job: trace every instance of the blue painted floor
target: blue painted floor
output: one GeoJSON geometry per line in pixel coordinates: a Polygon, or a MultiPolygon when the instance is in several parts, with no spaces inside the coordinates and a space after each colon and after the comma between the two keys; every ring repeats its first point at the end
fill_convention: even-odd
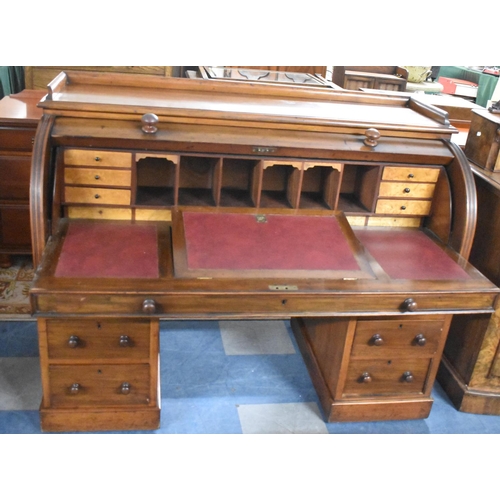
{"type": "MultiPolygon", "coordinates": [[[[162,321],[161,325],[160,344],[161,396],[161,425],[158,430],[141,434],[500,434],[500,416],[477,415],[458,412],[439,385],[435,385],[433,392],[434,403],[430,416],[422,420],[357,423],[325,423],[314,388],[287,321],[192,321],[178,322],[162,321]]],[[[0,326],[0,434],[41,434],[38,412],[41,394],[36,325],[34,321],[1,321],[0,326]]],[[[111,434],[139,434],[132,432],[111,434]]]]}

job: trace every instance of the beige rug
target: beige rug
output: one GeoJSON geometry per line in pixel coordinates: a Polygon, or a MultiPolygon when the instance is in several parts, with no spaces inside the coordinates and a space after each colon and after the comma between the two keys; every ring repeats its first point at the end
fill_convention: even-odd
{"type": "Polygon", "coordinates": [[[12,266],[8,268],[0,268],[0,320],[13,319],[30,319],[31,310],[29,299],[29,291],[34,274],[32,262],[30,256],[12,256],[12,266]]]}

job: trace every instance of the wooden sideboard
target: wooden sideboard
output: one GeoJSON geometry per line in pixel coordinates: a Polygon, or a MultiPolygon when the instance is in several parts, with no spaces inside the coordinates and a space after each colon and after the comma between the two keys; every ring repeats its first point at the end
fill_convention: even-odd
{"type": "Polygon", "coordinates": [[[46,93],[41,91],[26,90],[19,93],[4,97],[0,102],[0,267],[10,267],[12,254],[31,254],[31,239],[29,205],[30,175],[31,169],[31,156],[36,130],[42,111],[37,105],[39,101],[46,93]]]}
{"type": "Polygon", "coordinates": [[[31,209],[36,276],[31,292],[32,309],[38,323],[43,394],[40,411],[43,431],[62,431],[157,428],[160,421],[158,382],[158,335],[160,319],[291,318],[292,326],[328,421],[351,421],[426,418],[432,407],[431,392],[451,321],[457,316],[492,315],[499,289],[468,263],[475,228],[476,200],[473,179],[464,154],[449,138],[456,132],[443,112],[412,99],[282,86],[263,86],[234,82],[121,75],[119,79],[66,71],[55,78],[40,105],[44,112],[35,139],[31,188],[31,209]]]}

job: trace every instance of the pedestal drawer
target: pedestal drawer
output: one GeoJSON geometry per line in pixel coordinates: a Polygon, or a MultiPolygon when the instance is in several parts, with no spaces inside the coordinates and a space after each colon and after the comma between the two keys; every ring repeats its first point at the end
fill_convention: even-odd
{"type": "Polygon", "coordinates": [[[98,186],[110,186],[131,187],[131,170],[105,169],[83,168],[65,168],[64,177],[65,184],[93,185],[98,186]]]}
{"type": "Polygon", "coordinates": [[[48,353],[49,359],[117,359],[124,358],[133,360],[142,359],[148,359],[150,355],[150,320],[116,320],[112,319],[100,320],[93,319],[65,320],[52,319],[47,321],[47,331],[48,353]]]}
{"type": "Polygon", "coordinates": [[[400,181],[419,182],[436,182],[439,176],[440,168],[433,168],[411,167],[396,166],[394,167],[384,167],[382,176],[382,180],[400,181]]]}
{"type": "Polygon", "coordinates": [[[51,365],[48,370],[50,407],[55,408],[67,408],[124,405],[146,405],[150,403],[151,396],[150,385],[150,369],[148,364],[128,365],[122,365],[90,364],[91,365],[51,365]]]}
{"type": "Polygon", "coordinates": [[[359,360],[351,361],[349,366],[343,393],[343,396],[355,396],[374,397],[384,395],[399,395],[420,394],[424,393],[427,376],[430,364],[430,359],[410,359],[391,359],[359,360]]]}
{"type": "Polygon", "coordinates": [[[399,355],[420,356],[432,356],[436,353],[442,337],[444,326],[444,320],[422,320],[390,319],[384,320],[358,321],[351,353],[351,357],[390,357],[399,355]]]}

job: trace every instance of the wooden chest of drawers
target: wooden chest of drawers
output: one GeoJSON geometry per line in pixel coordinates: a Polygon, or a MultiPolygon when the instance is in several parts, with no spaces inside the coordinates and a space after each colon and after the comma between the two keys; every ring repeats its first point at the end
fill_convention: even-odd
{"type": "Polygon", "coordinates": [[[31,254],[31,237],[29,207],[29,195],[32,151],[37,125],[42,112],[35,106],[45,93],[38,91],[24,91],[20,93],[5,97],[0,102],[0,267],[9,267],[11,263],[10,254],[31,254]]]}
{"type": "Polygon", "coordinates": [[[41,409],[42,426],[54,430],[105,430],[114,429],[127,430],[135,427],[136,418],[140,419],[145,429],[156,429],[159,424],[159,397],[157,384],[158,372],[158,344],[159,322],[153,319],[141,319],[79,318],[75,319],[38,319],[38,326],[41,351],[42,379],[44,394],[41,409]]]}

